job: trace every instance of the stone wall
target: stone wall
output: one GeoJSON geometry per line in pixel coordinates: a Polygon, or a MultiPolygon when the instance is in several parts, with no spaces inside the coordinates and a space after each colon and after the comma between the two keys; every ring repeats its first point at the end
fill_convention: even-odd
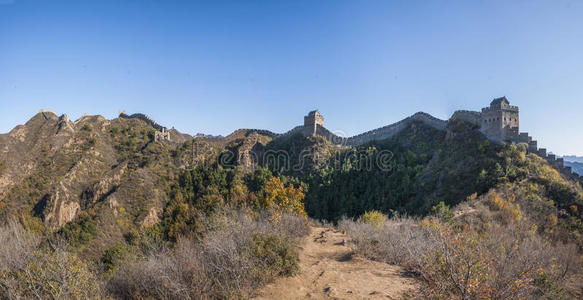
{"type": "Polygon", "coordinates": [[[440,130],[444,130],[447,125],[447,121],[441,120],[434,117],[426,113],[422,112],[415,113],[416,114],[396,123],[380,128],[373,130],[351,137],[346,140],[347,145],[355,146],[359,145],[375,140],[381,140],[389,138],[393,136],[408,126],[411,122],[415,121],[419,121],[425,124],[440,130]]]}
{"type": "Polygon", "coordinates": [[[536,140],[533,140],[531,136],[528,135],[528,133],[520,133],[518,142],[528,144],[528,153],[532,153],[537,155],[546,160],[550,165],[556,169],[562,174],[568,178],[579,180],[580,178],[579,174],[573,172],[571,167],[564,165],[564,158],[558,158],[553,154],[547,154],[547,148],[538,148],[538,144],[536,140]]]}
{"type": "Polygon", "coordinates": [[[297,134],[302,134],[305,136],[309,136],[316,135],[324,137],[334,145],[342,145],[357,146],[371,141],[387,139],[393,136],[408,126],[412,121],[418,121],[440,130],[445,130],[447,125],[447,121],[436,118],[426,113],[419,112],[405,119],[395,123],[357,135],[350,137],[343,137],[333,133],[320,124],[313,124],[309,121],[307,125],[302,126],[298,126],[287,132],[278,135],[278,138],[283,138],[297,134]]]}
{"type": "Polygon", "coordinates": [[[160,125],[153,120],[148,116],[144,114],[140,113],[132,114],[133,115],[128,115],[123,112],[119,114],[120,119],[121,118],[128,119],[139,119],[145,122],[157,130],[162,131],[162,129],[166,129],[166,127],[160,125]]]}
{"type": "Polygon", "coordinates": [[[454,112],[454,113],[450,119],[453,120],[461,120],[480,126],[482,125],[482,116],[480,112],[464,110],[459,110],[454,112]]]}

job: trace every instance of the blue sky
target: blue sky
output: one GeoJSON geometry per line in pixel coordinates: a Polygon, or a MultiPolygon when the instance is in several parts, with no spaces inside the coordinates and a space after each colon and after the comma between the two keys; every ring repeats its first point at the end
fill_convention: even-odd
{"type": "Polygon", "coordinates": [[[238,128],[261,128],[283,132],[301,123],[306,112],[317,108],[325,115],[327,128],[351,135],[395,122],[418,111],[424,111],[445,120],[457,109],[481,109],[496,97],[505,96],[521,109],[521,131],[529,131],[543,147],[560,154],[583,154],[583,1],[341,1],[337,0],[261,1],[178,1],[118,0],[114,1],[0,0],[0,132],[6,132],[27,120],[42,108],[51,109],[75,119],[86,113],[115,118],[119,110],[146,113],[162,124],[189,133],[227,134],[238,128]]]}

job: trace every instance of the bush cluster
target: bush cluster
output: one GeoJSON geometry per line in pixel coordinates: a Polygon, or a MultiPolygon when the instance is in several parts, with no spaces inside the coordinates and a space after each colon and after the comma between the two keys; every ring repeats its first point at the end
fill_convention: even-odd
{"type": "Polygon", "coordinates": [[[12,222],[0,229],[0,280],[0,298],[7,299],[95,299],[103,296],[99,283],[99,279],[86,263],[79,259],[75,254],[68,250],[64,242],[54,242],[49,245],[40,246],[40,238],[34,234],[25,230],[18,223],[12,222]]]}
{"type": "Polygon", "coordinates": [[[299,272],[299,259],[295,245],[297,240],[308,233],[307,220],[302,216],[281,213],[276,219],[271,212],[236,211],[232,210],[201,220],[205,228],[204,237],[197,239],[189,237],[179,238],[176,243],[168,244],[157,238],[155,232],[141,232],[133,234],[127,244],[121,242],[105,252],[100,268],[82,260],[68,248],[70,244],[61,239],[42,242],[40,237],[26,230],[15,221],[0,229],[0,299],[106,299],[110,298],[129,299],[170,299],[247,298],[255,294],[258,288],[280,276],[290,276],[299,272]]]}
{"type": "Polygon", "coordinates": [[[369,211],[364,213],[360,218],[363,223],[370,225],[374,227],[378,230],[379,230],[383,227],[387,220],[387,216],[380,212],[375,210],[371,211],[369,211]]]}
{"type": "Polygon", "coordinates": [[[422,294],[426,297],[435,298],[474,299],[528,299],[545,297],[550,298],[565,296],[566,279],[575,272],[579,272],[580,258],[574,245],[553,244],[522,222],[511,222],[505,225],[495,222],[480,225],[478,230],[468,224],[462,222],[446,223],[436,218],[426,218],[420,221],[411,218],[395,216],[389,219],[379,231],[376,226],[360,221],[345,219],[340,222],[339,226],[348,232],[352,240],[350,244],[356,253],[372,259],[403,266],[414,276],[420,278],[422,294]]]}
{"type": "Polygon", "coordinates": [[[286,214],[274,222],[269,213],[259,215],[237,212],[229,212],[204,222],[209,231],[200,241],[190,238],[180,239],[172,249],[163,248],[144,257],[135,257],[119,262],[119,269],[108,282],[108,289],[114,296],[122,298],[186,299],[217,298],[246,298],[253,295],[259,287],[277,277],[294,275],[298,270],[298,254],[293,242],[298,238],[307,234],[307,224],[304,218],[286,214]]]}

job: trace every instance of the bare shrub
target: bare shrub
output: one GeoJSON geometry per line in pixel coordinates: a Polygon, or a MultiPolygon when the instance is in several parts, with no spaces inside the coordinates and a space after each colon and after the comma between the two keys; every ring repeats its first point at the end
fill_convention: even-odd
{"type": "Polygon", "coordinates": [[[27,231],[18,223],[14,221],[9,221],[6,226],[0,228],[0,294],[1,298],[12,299],[19,298],[21,293],[20,288],[20,283],[14,272],[25,268],[30,261],[34,251],[37,247],[40,241],[39,237],[27,231]]]}
{"type": "Polygon", "coordinates": [[[121,298],[128,299],[142,299],[146,298],[165,299],[189,299],[189,287],[182,276],[181,268],[185,265],[180,265],[176,259],[172,257],[166,252],[161,252],[153,255],[144,260],[136,260],[130,261],[120,267],[114,278],[108,282],[108,290],[113,294],[121,298]]]}
{"type": "Polygon", "coordinates": [[[0,229],[0,282],[0,297],[7,299],[21,299],[25,298],[50,299],[93,299],[101,297],[99,281],[86,264],[76,256],[67,250],[64,243],[57,243],[44,247],[39,247],[39,237],[32,233],[25,230],[17,222],[11,222],[5,227],[0,229]]]}
{"type": "Polygon", "coordinates": [[[26,265],[29,262],[33,252],[37,247],[40,242],[40,238],[36,235],[26,230],[18,223],[14,221],[9,221],[5,227],[0,227],[0,272],[2,272],[13,269],[20,269],[26,265]]]}
{"type": "Polygon", "coordinates": [[[352,239],[351,246],[357,253],[369,258],[403,266],[421,278],[422,291],[426,297],[471,299],[480,298],[507,299],[557,297],[563,295],[566,276],[577,271],[580,261],[576,248],[572,245],[554,245],[536,233],[536,229],[521,223],[510,223],[504,226],[494,222],[485,224],[477,231],[470,226],[461,224],[453,225],[442,223],[438,219],[428,218],[419,222],[412,219],[397,216],[388,220],[380,231],[367,223],[342,220],[339,226],[348,232],[352,239]]]}
{"type": "Polygon", "coordinates": [[[428,243],[429,241],[427,231],[420,227],[414,219],[397,215],[387,220],[381,228],[382,229],[377,231],[376,226],[365,223],[361,221],[355,222],[348,219],[342,219],[339,223],[339,227],[350,235],[351,239],[350,246],[358,253],[368,258],[386,262],[390,264],[396,264],[409,267],[413,270],[418,263],[419,254],[425,253],[436,246],[428,243]]]}
{"type": "Polygon", "coordinates": [[[258,287],[272,280],[277,276],[286,276],[294,274],[298,267],[298,257],[293,242],[308,232],[305,218],[284,214],[274,219],[269,213],[248,213],[237,211],[230,211],[220,215],[214,216],[204,221],[206,229],[204,237],[200,240],[188,238],[179,239],[173,250],[165,250],[142,259],[137,258],[130,262],[121,265],[109,283],[108,288],[113,295],[125,298],[185,299],[218,298],[245,298],[254,294],[258,287]]]}

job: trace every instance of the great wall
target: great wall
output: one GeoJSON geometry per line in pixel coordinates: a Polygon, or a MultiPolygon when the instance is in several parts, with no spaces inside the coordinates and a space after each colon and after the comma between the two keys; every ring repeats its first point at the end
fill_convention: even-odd
{"type": "Polygon", "coordinates": [[[149,125],[156,129],[155,136],[154,136],[156,141],[160,141],[164,140],[167,141],[171,141],[171,138],[170,133],[167,129],[167,128],[159,124],[146,115],[141,113],[136,113],[131,115],[127,115],[123,110],[119,114],[119,118],[130,119],[139,119],[145,122],[149,125]]]}
{"type": "MultiPolygon", "coordinates": [[[[285,133],[279,134],[267,130],[251,129],[241,129],[237,131],[255,132],[275,138],[283,138],[299,134],[306,136],[320,136],[325,138],[333,144],[339,146],[358,146],[372,141],[386,139],[394,136],[413,122],[419,122],[440,130],[445,130],[450,120],[461,120],[476,125],[483,134],[493,142],[502,143],[526,144],[528,152],[536,154],[546,160],[563,174],[574,179],[579,180],[582,176],[573,172],[571,166],[564,166],[564,158],[558,158],[553,154],[548,154],[546,148],[538,148],[538,143],[526,132],[519,133],[519,107],[511,105],[506,97],[501,97],[493,100],[488,107],[483,108],[479,111],[457,110],[449,120],[442,120],[423,112],[419,112],[398,122],[350,137],[343,137],[336,134],[324,127],[324,117],[316,110],[310,112],[304,118],[304,124],[297,126],[285,133]]],[[[165,127],[160,125],[146,115],[140,113],[129,115],[121,111],[118,117],[128,119],[138,119],[142,120],[157,130],[154,138],[158,141],[171,141],[170,133],[165,127]]],[[[215,139],[225,139],[221,137],[215,139]]]]}
{"type": "MultiPolygon", "coordinates": [[[[571,167],[565,166],[563,158],[558,158],[553,154],[547,154],[547,149],[538,147],[538,143],[526,132],[519,133],[519,107],[511,105],[506,97],[493,99],[489,107],[482,108],[481,112],[475,111],[461,110],[455,111],[450,120],[461,120],[475,124],[486,137],[494,142],[501,143],[527,144],[527,152],[536,154],[548,162],[563,174],[574,179],[579,180],[582,176],[573,172],[571,167]]],[[[445,130],[449,120],[441,120],[423,112],[419,112],[396,123],[349,137],[339,137],[324,127],[324,118],[316,109],[304,117],[304,125],[296,127],[283,135],[301,133],[307,136],[323,136],[331,142],[338,145],[357,146],[371,141],[387,139],[398,133],[412,122],[420,122],[440,130],[445,130]]]]}

